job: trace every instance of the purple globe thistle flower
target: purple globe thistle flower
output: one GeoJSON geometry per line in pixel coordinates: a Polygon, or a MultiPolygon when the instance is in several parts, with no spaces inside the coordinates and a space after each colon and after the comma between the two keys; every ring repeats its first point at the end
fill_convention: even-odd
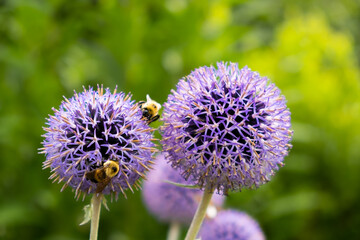
{"type": "Polygon", "coordinates": [[[142,119],[142,110],[131,100],[131,96],[123,93],[111,93],[109,89],[104,90],[102,86],[96,91],[90,88],[77,95],[76,91],[74,97],[61,102],[59,110],[53,109],[55,113],[48,118],[45,130],[42,152],[47,156],[43,164],[43,168],[50,168],[53,173],[49,178],[64,183],[62,190],[69,185],[75,190],[75,197],[79,197],[81,192],[85,194],[96,193],[109,194],[117,196],[120,191],[126,196],[123,190],[129,188],[133,191],[131,186],[139,187],[139,180],[152,162],[154,149],[152,130],[142,119]],[[88,173],[101,169],[109,159],[113,161],[118,165],[118,173],[110,179],[106,177],[106,184],[100,190],[98,182],[88,178],[88,173]]]}
{"type": "MultiPolygon", "coordinates": [[[[161,222],[174,223],[179,223],[185,225],[189,225],[194,215],[201,198],[202,192],[197,189],[193,189],[177,186],[165,181],[169,181],[184,184],[192,184],[191,182],[187,182],[181,177],[180,173],[171,167],[166,161],[163,154],[157,156],[155,163],[155,169],[151,171],[147,174],[147,181],[144,181],[142,193],[144,202],[149,211],[161,222]]],[[[211,201],[213,207],[220,208],[223,204],[225,198],[223,196],[215,194],[211,201]]]]}
{"type": "Polygon", "coordinates": [[[202,189],[206,185],[212,190],[216,189],[220,192],[227,194],[228,190],[238,190],[255,187],[267,182],[277,169],[283,165],[283,161],[288,152],[292,135],[290,120],[290,112],[287,107],[285,97],[280,94],[280,90],[265,77],[260,77],[258,73],[252,71],[247,67],[239,69],[237,64],[218,63],[216,67],[200,67],[187,76],[178,83],[176,92],[173,90],[164,106],[163,119],[165,125],[161,128],[163,149],[167,154],[167,159],[172,162],[173,167],[180,168],[185,179],[192,178],[202,189]]]}
{"type": "Polygon", "coordinates": [[[205,219],[201,228],[198,236],[203,240],[264,240],[265,237],[259,225],[255,220],[245,213],[239,211],[231,210],[224,210],[220,211],[214,219],[205,219]]]}

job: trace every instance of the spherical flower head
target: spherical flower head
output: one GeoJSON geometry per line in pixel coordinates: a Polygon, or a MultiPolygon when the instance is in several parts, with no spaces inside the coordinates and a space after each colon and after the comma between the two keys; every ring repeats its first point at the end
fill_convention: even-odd
{"type": "Polygon", "coordinates": [[[258,73],[252,71],[247,67],[239,69],[237,64],[218,63],[216,67],[200,67],[184,78],[178,83],[176,91],[173,90],[164,106],[163,119],[165,125],[161,128],[163,149],[167,154],[167,159],[172,162],[173,167],[180,168],[185,179],[191,178],[201,187],[207,186],[212,190],[216,189],[226,194],[230,190],[256,187],[268,181],[278,167],[283,165],[284,156],[288,155],[288,150],[291,146],[289,142],[292,136],[290,120],[290,112],[287,108],[285,98],[280,94],[280,90],[265,77],[260,77],[258,73]]]}
{"type": "MultiPolygon", "coordinates": [[[[142,194],[144,203],[148,209],[159,221],[169,223],[174,223],[172,222],[180,223],[184,225],[189,225],[194,215],[198,205],[201,199],[202,191],[195,189],[186,188],[174,185],[165,181],[177,182],[177,183],[190,185],[194,183],[185,181],[181,176],[179,172],[172,168],[166,161],[163,154],[159,154],[155,161],[154,169],[147,174],[147,181],[144,181],[142,194]]],[[[212,207],[220,208],[224,201],[224,196],[214,194],[211,201],[212,207]]]]}
{"type": "Polygon", "coordinates": [[[224,210],[220,211],[214,219],[205,219],[198,235],[203,240],[265,240],[265,237],[259,225],[255,220],[245,213],[239,211],[233,210],[224,210]]]}
{"type": "Polygon", "coordinates": [[[48,118],[45,130],[42,152],[46,154],[46,160],[43,164],[44,168],[50,168],[53,173],[50,178],[64,183],[62,190],[68,185],[76,190],[75,196],[79,197],[81,192],[87,194],[94,193],[111,194],[117,196],[120,191],[124,194],[124,190],[134,185],[137,189],[138,181],[144,174],[152,160],[154,149],[152,130],[142,119],[141,109],[131,100],[131,96],[123,93],[111,93],[109,89],[101,88],[96,91],[91,88],[85,89],[81,94],[76,94],[70,99],[66,99],[61,103],[59,110],[53,109],[55,113],[48,118]],[[108,166],[115,165],[115,172],[110,173],[108,166]],[[109,161],[115,164],[111,165],[109,161]]]}

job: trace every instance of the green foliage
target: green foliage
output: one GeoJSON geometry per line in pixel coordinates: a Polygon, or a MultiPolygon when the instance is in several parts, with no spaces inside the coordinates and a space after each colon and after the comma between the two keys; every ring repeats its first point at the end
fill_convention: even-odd
{"type": "MultiPolygon", "coordinates": [[[[113,89],[117,84],[123,92],[132,92],[135,100],[143,100],[147,94],[162,103],[180,78],[188,74],[194,68],[224,60],[246,65],[275,82],[286,96],[292,115],[294,133],[293,148],[285,161],[286,165],[275,176],[272,181],[256,190],[249,190],[229,195],[226,206],[246,211],[259,221],[269,239],[360,239],[360,219],[358,203],[360,199],[360,148],[359,41],[359,1],[272,1],[260,0],[250,1],[160,0],[152,1],[108,0],[104,1],[88,0],[67,1],[63,0],[0,0],[0,147],[1,157],[0,180],[0,239],[87,239],[90,226],[78,226],[83,216],[82,208],[90,202],[90,197],[78,202],[73,199],[74,194],[68,189],[60,193],[61,186],[48,181],[49,172],[40,170],[44,156],[37,154],[46,117],[52,113],[51,107],[59,107],[63,95],[71,98],[73,90],[82,91],[82,86],[102,84],[113,89]]],[[[167,226],[157,222],[144,208],[139,192],[132,195],[129,191],[127,200],[123,198],[108,204],[111,212],[102,211],[99,235],[102,239],[165,239],[167,226]]]]}

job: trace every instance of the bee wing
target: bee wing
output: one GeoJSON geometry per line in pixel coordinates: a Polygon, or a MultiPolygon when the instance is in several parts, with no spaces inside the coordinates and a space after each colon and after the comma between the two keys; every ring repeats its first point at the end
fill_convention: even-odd
{"type": "Polygon", "coordinates": [[[146,98],[147,102],[151,102],[152,100],[148,94],[147,93],[146,98]]]}
{"type": "Polygon", "coordinates": [[[111,178],[107,177],[102,181],[97,184],[96,194],[97,193],[101,193],[110,182],[111,178]]]}
{"type": "Polygon", "coordinates": [[[97,171],[93,170],[85,173],[85,177],[91,181],[97,183],[98,181],[96,180],[95,173],[97,171]]]}

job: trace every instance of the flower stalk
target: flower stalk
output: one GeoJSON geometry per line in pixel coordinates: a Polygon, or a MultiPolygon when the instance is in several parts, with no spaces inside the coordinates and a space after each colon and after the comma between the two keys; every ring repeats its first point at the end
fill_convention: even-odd
{"type": "Polygon", "coordinates": [[[168,231],[167,240],[178,240],[180,234],[180,230],[181,226],[180,223],[174,222],[172,223],[171,223],[168,231]]]}
{"type": "Polygon", "coordinates": [[[198,207],[186,236],[184,240],[194,240],[196,237],[199,231],[203,221],[205,217],[207,208],[211,200],[213,193],[214,192],[210,189],[205,187],[201,201],[198,207]]]}
{"type": "Polygon", "coordinates": [[[97,240],[99,223],[100,213],[102,200],[103,194],[93,194],[92,200],[92,215],[91,219],[90,236],[89,240],[97,240]]]}

